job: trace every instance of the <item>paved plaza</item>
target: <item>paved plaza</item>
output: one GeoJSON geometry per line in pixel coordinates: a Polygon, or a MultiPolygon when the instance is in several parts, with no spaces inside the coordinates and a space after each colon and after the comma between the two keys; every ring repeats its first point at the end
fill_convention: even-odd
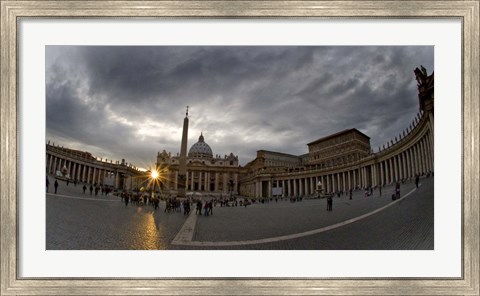
{"type": "Polygon", "coordinates": [[[90,195],[89,189],[84,195],[81,188],[83,184],[72,185],[60,182],[58,193],[53,195],[53,185],[46,197],[46,245],[48,250],[110,250],[165,249],[188,250],[214,249],[251,250],[426,250],[434,248],[434,178],[421,178],[421,186],[417,189],[413,183],[409,182],[401,185],[401,198],[393,202],[391,198],[393,186],[383,187],[381,197],[378,188],[370,197],[365,197],[363,191],[355,191],[351,201],[347,194],[333,199],[333,211],[326,212],[326,199],[305,199],[299,202],[291,202],[287,199],[254,204],[244,207],[220,207],[218,203],[213,209],[213,215],[207,217],[196,215],[194,205],[190,214],[186,216],[181,212],[164,213],[165,203],[161,202],[159,209],[155,210],[150,206],[125,205],[117,196],[90,195]]]}

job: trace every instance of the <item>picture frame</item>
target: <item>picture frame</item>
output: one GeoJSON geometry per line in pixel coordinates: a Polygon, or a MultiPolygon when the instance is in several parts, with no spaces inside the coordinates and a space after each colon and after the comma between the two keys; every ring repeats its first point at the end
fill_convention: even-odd
{"type": "Polygon", "coordinates": [[[141,1],[1,1],[1,179],[0,183],[1,197],[1,295],[68,295],[72,294],[151,295],[163,294],[214,295],[244,294],[249,295],[269,294],[322,295],[340,294],[359,295],[428,295],[479,295],[480,262],[479,257],[479,163],[479,66],[479,3],[475,1],[312,1],[141,1]],[[141,278],[134,281],[121,279],[46,279],[22,278],[18,277],[18,186],[18,164],[20,157],[18,142],[18,123],[21,116],[18,112],[18,20],[22,18],[86,18],[97,18],[126,17],[213,18],[385,18],[453,18],[462,20],[463,45],[462,50],[463,112],[462,125],[462,208],[463,212],[462,227],[462,278],[382,279],[343,278],[333,279],[303,278],[252,278],[230,279],[226,278],[154,279],[141,278]]]}

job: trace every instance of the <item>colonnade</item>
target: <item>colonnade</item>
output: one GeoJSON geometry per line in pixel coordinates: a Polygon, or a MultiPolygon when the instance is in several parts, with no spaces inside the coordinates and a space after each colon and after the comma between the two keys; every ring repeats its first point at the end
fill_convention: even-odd
{"type": "MultiPolygon", "coordinates": [[[[187,167],[186,181],[186,185],[187,191],[215,192],[219,192],[228,193],[230,189],[229,186],[230,178],[233,182],[233,191],[238,193],[238,172],[231,173],[231,179],[229,172],[208,171],[198,170],[190,170],[189,171],[187,167]]],[[[175,190],[179,189],[178,188],[178,171],[175,171],[175,175],[173,185],[175,190]]]]}
{"type": "Polygon", "coordinates": [[[258,197],[272,197],[275,188],[281,187],[281,197],[308,196],[318,195],[318,184],[322,184],[323,193],[346,192],[350,190],[363,189],[371,187],[383,186],[404,180],[412,180],[418,175],[427,174],[434,171],[434,151],[433,134],[430,130],[431,126],[428,121],[417,129],[410,139],[392,146],[385,150],[372,155],[350,165],[329,170],[321,169],[313,169],[300,172],[276,174],[267,174],[259,176],[243,185],[241,194],[258,197]]]}
{"type": "Polygon", "coordinates": [[[75,180],[81,182],[95,184],[105,184],[105,181],[109,179],[113,179],[113,186],[118,187],[119,177],[119,172],[102,166],[80,161],[62,156],[47,153],[46,158],[46,174],[56,175],[57,170],[61,172],[64,167],[67,169],[67,175],[72,181],[75,180]]]}

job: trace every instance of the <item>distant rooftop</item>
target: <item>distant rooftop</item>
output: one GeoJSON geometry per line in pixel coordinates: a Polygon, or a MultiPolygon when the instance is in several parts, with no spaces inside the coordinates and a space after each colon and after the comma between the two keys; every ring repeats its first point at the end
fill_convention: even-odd
{"type": "Polygon", "coordinates": [[[324,141],[329,139],[334,138],[341,135],[346,134],[353,132],[357,133],[361,135],[369,140],[371,138],[369,137],[355,128],[351,128],[353,129],[347,129],[330,135],[325,137],[323,137],[307,144],[308,145],[316,144],[316,143],[324,141]]]}

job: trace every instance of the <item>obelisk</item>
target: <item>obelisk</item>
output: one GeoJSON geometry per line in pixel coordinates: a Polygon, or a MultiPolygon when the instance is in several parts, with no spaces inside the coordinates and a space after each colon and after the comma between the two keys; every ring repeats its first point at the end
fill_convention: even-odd
{"type": "Polygon", "coordinates": [[[189,122],[188,117],[188,110],[189,106],[187,106],[186,113],[186,117],[184,118],[183,127],[180,156],[179,168],[178,179],[178,190],[177,197],[182,198],[186,197],[186,156],[187,150],[188,130],[188,126],[189,122]]]}

